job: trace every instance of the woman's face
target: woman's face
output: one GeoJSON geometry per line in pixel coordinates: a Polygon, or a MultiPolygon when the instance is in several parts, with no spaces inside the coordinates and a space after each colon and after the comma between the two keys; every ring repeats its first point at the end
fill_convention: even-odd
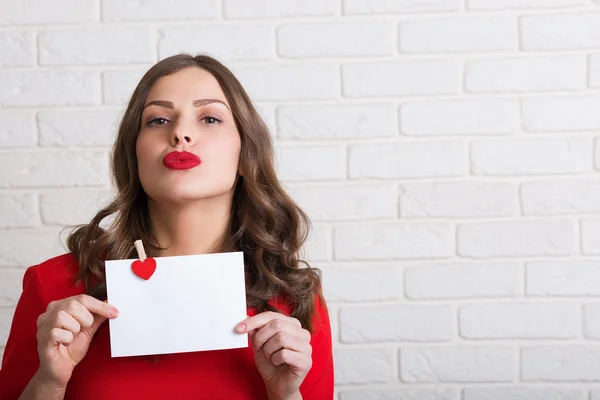
{"type": "Polygon", "coordinates": [[[190,67],[156,81],[149,92],[143,110],[140,129],[136,145],[139,174],[142,186],[149,197],[154,201],[177,203],[193,200],[206,199],[224,195],[232,192],[237,175],[241,144],[240,136],[235,124],[230,107],[218,82],[210,73],[199,68],[190,67]]]}

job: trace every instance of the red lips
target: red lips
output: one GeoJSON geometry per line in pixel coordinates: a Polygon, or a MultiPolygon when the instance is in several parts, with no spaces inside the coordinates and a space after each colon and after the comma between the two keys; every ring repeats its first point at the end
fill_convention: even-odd
{"type": "Polygon", "coordinates": [[[183,152],[173,151],[165,156],[163,160],[163,165],[168,168],[172,170],[185,170],[193,168],[201,164],[201,159],[196,155],[192,153],[188,152],[183,152]]]}

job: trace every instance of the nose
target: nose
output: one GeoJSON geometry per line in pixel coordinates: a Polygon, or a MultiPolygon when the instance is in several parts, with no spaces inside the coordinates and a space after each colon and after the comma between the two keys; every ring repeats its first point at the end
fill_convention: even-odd
{"type": "Polygon", "coordinates": [[[190,144],[192,144],[192,140],[190,136],[180,134],[176,132],[175,132],[172,137],[171,139],[171,143],[173,147],[175,147],[181,143],[190,144]]]}
{"type": "Polygon", "coordinates": [[[171,137],[171,144],[174,148],[179,145],[190,145],[194,144],[193,141],[192,136],[186,133],[185,132],[184,124],[178,123],[174,128],[171,137]]]}

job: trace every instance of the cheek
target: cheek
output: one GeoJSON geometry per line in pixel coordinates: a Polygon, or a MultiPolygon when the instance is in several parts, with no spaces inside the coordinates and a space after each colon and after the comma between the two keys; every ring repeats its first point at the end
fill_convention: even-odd
{"type": "Polygon", "coordinates": [[[142,165],[143,164],[150,164],[155,156],[154,152],[156,152],[157,146],[152,142],[151,138],[146,135],[139,135],[136,144],[136,153],[138,160],[138,164],[142,165]]]}
{"type": "Polygon", "coordinates": [[[228,153],[230,154],[229,161],[230,164],[235,171],[237,173],[239,166],[241,147],[241,143],[239,137],[238,137],[232,141],[231,149],[233,150],[228,153]]]}
{"type": "Polygon", "coordinates": [[[138,173],[142,184],[148,184],[146,177],[154,174],[153,170],[154,166],[154,156],[152,152],[153,148],[151,141],[147,137],[139,136],[136,142],[136,152],[138,168],[138,173]]]}
{"type": "Polygon", "coordinates": [[[207,152],[215,163],[219,165],[224,172],[231,173],[232,170],[237,171],[241,149],[241,145],[239,137],[228,137],[213,144],[212,149],[207,152]]]}

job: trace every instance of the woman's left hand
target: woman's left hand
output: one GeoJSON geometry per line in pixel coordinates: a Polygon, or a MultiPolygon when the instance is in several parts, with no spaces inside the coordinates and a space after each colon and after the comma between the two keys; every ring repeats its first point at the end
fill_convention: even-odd
{"type": "Polygon", "coordinates": [[[270,399],[301,399],[299,388],[312,365],[312,348],[310,344],[311,335],[309,331],[303,328],[298,320],[275,312],[264,312],[248,318],[236,326],[237,332],[243,333],[247,332],[254,352],[256,366],[264,381],[270,399]]]}

